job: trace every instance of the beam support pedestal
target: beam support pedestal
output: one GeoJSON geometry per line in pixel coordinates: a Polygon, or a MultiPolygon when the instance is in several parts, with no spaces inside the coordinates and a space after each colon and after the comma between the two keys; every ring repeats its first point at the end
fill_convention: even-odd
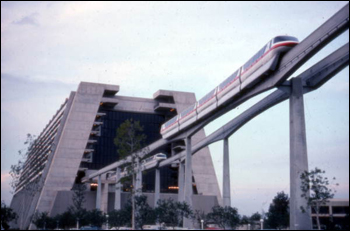
{"type": "Polygon", "coordinates": [[[179,202],[183,202],[184,200],[184,179],[185,171],[185,167],[184,163],[180,161],[179,165],[178,180],[178,188],[179,186],[178,193],[178,200],[179,202]]]}
{"type": "Polygon", "coordinates": [[[101,204],[102,188],[102,182],[101,175],[99,175],[98,178],[97,196],[96,199],[96,208],[97,210],[101,210],[101,204]]]}
{"type": "MultiPolygon", "coordinates": [[[[185,162],[186,166],[185,171],[185,186],[184,191],[185,197],[185,201],[192,209],[192,197],[193,193],[192,178],[192,149],[191,151],[192,146],[191,141],[191,137],[187,137],[186,140],[186,158],[185,162]]],[[[184,218],[184,227],[189,228],[193,228],[193,225],[191,219],[184,218]]]]}
{"type": "Polygon", "coordinates": [[[231,202],[230,185],[230,170],[229,151],[229,145],[228,138],[225,138],[224,141],[224,149],[223,168],[223,202],[224,207],[229,206],[231,206],[231,202]]]}
{"type": "Polygon", "coordinates": [[[120,210],[121,208],[121,188],[122,186],[120,182],[119,183],[120,179],[120,168],[117,168],[116,173],[116,178],[115,195],[115,210],[120,210]]]}
{"type": "Polygon", "coordinates": [[[160,198],[160,169],[158,168],[156,168],[155,173],[155,189],[154,204],[154,208],[158,207],[157,206],[157,203],[160,198]]]}
{"type": "Polygon", "coordinates": [[[307,209],[307,200],[301,197],[302,193],[300,176],[304,171],[308,171],[308,159],[307,150],[306,133],[305,118],[304,107],[302,78],[294,78],[292,81],[292,93],[290,99],[290,230],[311,230],[312,228],[311,209],[307,209]],[[301,206],[307,211],[303,213],[301,210],[301,206]]]}

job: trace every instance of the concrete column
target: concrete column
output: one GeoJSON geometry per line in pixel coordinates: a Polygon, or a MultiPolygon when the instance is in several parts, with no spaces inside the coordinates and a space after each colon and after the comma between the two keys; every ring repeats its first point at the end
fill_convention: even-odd
{"type": "Polygon", "coordinates": [[[96,199],[96,209],[100,210],[101,208],[101,204],[102,188],[102,182],[101,175],[99,175],[98,178],[97,196],[96,199]]]}
{"type": "Polygon", "coordinates": [[[180,162],[179,164],[178,181],[178,188],[179,186],[178,193],[178,200],[179,202],[183,202],[184,200],[184,181],[185,167],[183,162],[180,162]]]}
{"type": "Polygon", "coordinates": [[[294,78],[292,81],[292,93],[290,99],[290,230],[312,230],[311,209],[307,209],[307,201],[301,197],[302,192],[301,189],[301,181],[300,176],[304,171],[308,171],[308,162],[307,149],[306,136],[305,119],[304,108],[303,93],[302,78],[294,78]],[[305,208],[306,212],[301,211],[301,206],[305,208]]]}
{"type": "Polygon", "coordinates": [[[171,146],[171,156],[174,156],[176,153],[174,149],[175,143],[172,143],[171,146]]]}
{"type": "Polygon", "coordinates": [[[109,192],[109,183],[107,182],[105,183],[103,183],[102,190],[101,206],[101,210],[103,213],[107,213],[108,211],[108,202],[109,196],[108,198],[109,192]]]}
{"type": "Polygon", "coordinates": [[[120,210],[121,208],[121,190],[122,186],[120,182],[119,183],[120,179],[120,172],[121,172],[120,168],[117,168],[116,173],[116,178],[115,195],[115,210],[120,210]]]}
{"type": "Polygon", "coordinates": [[[137,186],[137,174],[132,174],[132,190],[134,190],[135,196],[137,194],[136,190],[137,188],[136,184],[137,186]]]}
{"type": "MultiPolygon", "coordinates": [[[[186,158],[185,181],[185,187],[184,189],[185,201],[192,209],[192,197],[193,193],[192,176],[192,160],[191,141],[191,137],[187,137],[186,140],[186,158]]],[[[189,219],[184,219],[184,227],[191,228],[193,227],[193,224],[191,220],[189,219]]]]}
{"type": "Polygon", "coordinates": [[[140,163],[138,160],[137,165],[138,167],[136,177],[136,195],[139,196],[142,194],[142,173],[140,163]]]}
{"type": "Polygon", "coordinates": [[[158,207],[157,206],[157,203],[160,198],[160,170],[161,169],[157,168],[155,170],[155,189],[154,204],[154,208],[158,207]]]}
{"type": "Polygon", "coordinates": [[[224,139],[224,148],[223,167],[223,197],[224,207],[227,206],[231,206],[231,202],[230,183],[230,170],[229,151],[229,145],[228,138],[224,139]]]}

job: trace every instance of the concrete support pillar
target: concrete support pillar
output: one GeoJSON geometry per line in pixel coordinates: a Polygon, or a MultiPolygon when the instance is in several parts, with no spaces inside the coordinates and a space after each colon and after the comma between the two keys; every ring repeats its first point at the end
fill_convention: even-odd
{"type": "Polygon", "coordinates": [[[177,155],[176,154],[176,153],[174,149],[175,143],[172,143],[171,146],[171,156],[177,155]]]}
{"type": "Polygon", "coordinates": [[[138,167],[136,177],[136,194],[137,196],[141,196],[142,192],[142,173],[140,163],[138,160],[137,165],[138,167]]]}
{"type": "Polygon", "coordinates": [[[115,210],[120,210],[121,208],[121,192],[122,186],[120,182],[119,183],[120,179],[120,172],[121,172],[120,168],[117,168],[116,173],[116,178],[115,195],[115,207],[114,205],[115,210]]]}
{"type": "MultiPolygon", "coordinates": [[[[192,162],[191,137],[187,137],[186,140],[186,160],[185,165],[186,163],[185,174],[185,187],[184,189],[185,201],[192,209],[192,197],[193,193],[192,176],[192,162]]],[[[193,227],[193,224],[191,220],[189,219],[184,219],[184,227],[191,228],[193,227]]]]}
{"type": "Polygon", "coordinates": [[[301,181],[300,176],[304,171],[308,171],[308,162],[307,149],[306,136],[305,119],[304,108],[303,93],[302,78],[294,78],[292,81],[292,93],[290,99],[290,230],[312,230],[311,209],[307,209],[307,201],[301,197],[302,192],[301,189],[301,181]],[[306,213],[301,211],[301,207],[305,207],[306,213]]]}
{"type": "Polygon", "coordinates": [[[132,174],[132,190],[134,190],[135,196],[137,194],[136,190],[137,188],[136,184],[137,186],[137,174],[132,174]]]}
{"type": "Polygon", "coordinates": [[[224,207],[227,206],[231,206],[231,202],[230,183],[230,170],[229,151],[229,145],[228,138],[224,139],[224,149],[223,168],[223,202],[224,207]]]}
{"type": "Polygon", "coordinates": [[[178,193],[178,200],[179,202],[183,202],[184,200],[184,179],[185,171],[185,167],[183,162],[181,162],[179,163],[178,178],[178,188],[179,186],[178,193]]]}
{"type": "Polygon", "coordinates": [[[160,198],[160,170],[161,169],[157,168],[155,170],[155,189],[154,204],[154,208],[158,207],[157,206],[157,203],[160,198]]]}
{"type": "Polygon", "coordinates": [[[108,211],[108,202],[109,196],[108,198],[109,192],[109,183],[107,182],[105,183],[103,183],[102,190],[101,206],[101,210],[103,213],[107,213],[108,211]]]}
{"type": "Polygon", "coordinates": [[[99,175],[98,178],[97,196],[96,199],[96,209],[100,210],[101,209],[101,205],[102,189],[102,182],[101,175],[99,175]]]}

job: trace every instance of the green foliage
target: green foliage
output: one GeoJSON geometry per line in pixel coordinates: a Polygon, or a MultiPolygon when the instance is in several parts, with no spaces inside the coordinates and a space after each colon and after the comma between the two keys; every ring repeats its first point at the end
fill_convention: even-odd
{"type": "Polygon", "coordinates": [[[109,216],[108,221],[110,225],[110,227],[114,227],[118,229],[121,227],[126,226],[131,226],[131,206],[130,209],[124,209],[126,208],[119,210],[115,210],[109,213],[109,216]]]}
{"type": "Polygon", "coordinates": [[[301,188],[303,193],[304,194],[300,195],[308,200],[308,205],[310,206],[314,206],[318,201],[320,204],[324,204],[334,197],[335,190],[334,192],[333,190],[328,188],[329,184],[329,181],[327,177],[323,178],[322,174],[325,174],[325,171],[321,170],[322,169],[314,168],[316,169],[309,172],[305,171],[305,172],[301,174],[301,178],[302,182],[301,188]],[[308,195],[308,192],[310,192],[310,195],[308,195]]]}
{"type": "Polygon", "coordinates": [[[240,222],[241,225],[246,225],[250,223],[250,218],[248,216],[244,215],[241,219],[240,222]]]}
{"type": "Polygon", "coordinates": [[[41,191],[44,181],[41,177],[37,177],[26,183],[23,185],[18,185],[22,182],[22,173],[26,165],[26,161],[33,155],[32,149],[35,147],[36,141],[35,142],[36,136],[29,134],[27,134],[26,142],[25,140],[24,144],[26,147],[18,151],[19,159],[17,165],[11,165],[11,169],[9,173],[12,178],[10,184],[12,190],[11,193],[15,193],[19,188],[19,186],[21,187],[21,192],[25,195],[21,197],[20,206],[17,211],[18,215],[17,223],[19,227],[23,229],[26,224],[26,219],[28,219],[31,214],[29,216],[29,205],[34,198],[37,193],[41,191]]]}
{"type": "Polygon", "coordinates": [[[19,162],[15,165],[11,165],[11,169],[9,173],[12,178],[10,185],[12,189],[13,194],[14,193],[19,185],[21,177],[21,173],[24,168],[25,162],[29,156],[32,146],[35,142],[36,135],[27,134],[27,137],[25,143],[24,141],[24,145],[26,145],[26,148],[23,149],[18,151],[18,156],[21,158],[17,161],[19,162]]]}
{"type": "Polygon", "coordinates": [[[76,227],[77,220],[75,216],[72,212],[68,210],[62,214],[56,216],[56,221],[60,222],[59,223],[59,227],[66,229],[68,229],[72,227],[76,227]]]}
{"type": "Polygon", "coordinates": [[[90,226],[98,227],[102,227],[102,225],[106,222],[106,218],[105,214],[101,211],[97,209],[93,209],[95,210],[88,211],[87,216],[88,221],[90,226]]]}
{"type": "Polygon", "coordinates": [[[208,220],[214,223],[220,227],[222,229],[224,229],[229,228],[234,229],[239,225],[240,221],[240,214],[239,216],[238,211],[236,208],[228,207],[230,206],[224,207],[218,206],[214,206],[211,212],[207,215],[208,220]]]}
{"type": "Polygon", "coordinates": [[[136,217],[136,227],[138,228],[142,228],[143,225],[148,224],[152,224],[156,223],[156,215],[155,210],[148,205],[147,200],[147,196],[143,195],[139,196],[135,196],[136,210],[137,210],[136,217]]]}
{"type": "Polygon", "coordinates": [[[56,222],[53,218],[49,217],[47,212],[43,212],[41,213],[37,212],[33,215],[32,222],[38,229],[47,229],[51,230],[55,228],[56,228],[56,222]]]}
{"type": "Polygon", "coordinates": [[[72,197],[73,202],[73,206],[71,206],[68,208],[76,218],[82,221],[81,224],[85,226],[84,219],[85,221],[84,217],[86,213],[86,210],[83,206],[86,200],[85,199],[86,185],[84,184],[76,184],[73,189],[73,199],[72,197]]]}
{"type": "MultiPolygon", "coordinates": [[[[307,201],[308,208],[313,207],[316,212],[316,218],[318,229],[321,229],[319,218],[319,213],[321,205],[325,205],[328,201],[334,197],[336,191],[328,188],[330,184],[328,177],[323,177],[323,174],[325,174],[324,170],[319,169],[316,167],[315,169],[309,172],[305,171],[305,172],[301,174],[300,178],[302,181],[301,187],[302,193],[301,197],[305,198],[307,201]]],[[[304,212],[307,208],[301,207],[300,209],[304,212]]],[[[335,178],[332,179],[335,180],[335,178]]]]}
{"type": "Polygon", "coordinates": [[[251,223],[260,222],[261,218],[262,220],[262,216],[259,212],[255,212],[257,213],[252,214],[250,218],[249,219],[251,223]]]}
{"type": "Polygon", "coordinates": [[[279,192],[275,197],[270,205],[269,210],[267,214],[266,226],[269,228],[274,229],[284,229],[288,227],[289,227],[289,199],[288,195],[283,192],[279,192]]]}
{"type": "Polygon", "coordinates": [[[157,204],[156,213],[158,220],[159,223],[164,223],[168,225],[173,227],[178,226],[178,227],[182,226],[183,220],[183,218],[192,218],[193,213],[189,205],[185,202],[176,202],[171,199],[166,199],[168,200],[159,200],[157,204]]]}
{"type": "Polygon", "coordinates": [[[7,230],[10,228],[9,223],[12,221],[16,220],[18,216],[17,215],[11,208],[7,207],[3,200],[1,203],[1,223],[4,229],[7,230]]]}
{"type": "MultiPolygon", "coordinates": [[[[38,212],[34,214],[32,219],[32,223],[36,225],[38,229],[54,229],[58,227],[66,229],[72,228],[72,227],[76,228],[78,219],[79,221],[79,227],[86,226],[90,226],[101,227],[106,221],[106,216],[101,211],[96,209],[94,210],[88,211],[85,209],[81,209],[80,213],[78,218],[77,213],[73,213],[70,208],[67,211],[62,214],[60,214],[53,218],[48,216],[48,212],[38,213],[38,212]]],[[[130,220],[130,215],[129,218],[130,220]]]]}
{"type": "Polygon", "coordinates": [[[114,140],[114,144],[117,146],[117,150],[119,155],[119,159],[122,159],[139,150],[144,146],[144,143],[147,137],[143,133],[143,127],[141,126],[139,121],[134,121],[132,119],[128,120],[127,120],[123,123],[119,127],[116,132],[117,134],[114,140]]]}
{"type": "MultiPolygon", "coordinates": [[[[116,136],[113,143],[117,146],[117,151],[119,155],[119,160],[121,159],[128,158],[129,164],[127,168],[128,175],[132,177],[133,185],[136,181],[136,171],[140,171],[139,167],[137,170],[133,167],[137,164],[138,167],[141,158],[148,153],[148,149],[144,148],[147,136],[143,134],[143,127],[141,126],[139,121],[134,121],[130,119],[121,124],[119,128],[116,131],[116,136]]],[[[135,192],[135,184],[131,191],[132,193],[132,227],[135,228],[135,216],[136,212],[135,207],[135,198],[134,200],[135,192]]]]}

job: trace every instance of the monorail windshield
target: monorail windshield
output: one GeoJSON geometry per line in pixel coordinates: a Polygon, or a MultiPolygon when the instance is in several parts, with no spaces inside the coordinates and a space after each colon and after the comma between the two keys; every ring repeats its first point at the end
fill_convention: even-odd
{"type": "Polygon", "coordinates": [[[168,157],[164,154],[158,154],[155,156],[163,158],[167,158],[168,157]]]}
{"type": "Polygon", "coordinates": [[[298,39],[294,37],[290,36],[277,36],[279,37],[275,37],[273,41],[273,43],[277,43],[285,41],[291,41],[298,42],[298,39]]]}

